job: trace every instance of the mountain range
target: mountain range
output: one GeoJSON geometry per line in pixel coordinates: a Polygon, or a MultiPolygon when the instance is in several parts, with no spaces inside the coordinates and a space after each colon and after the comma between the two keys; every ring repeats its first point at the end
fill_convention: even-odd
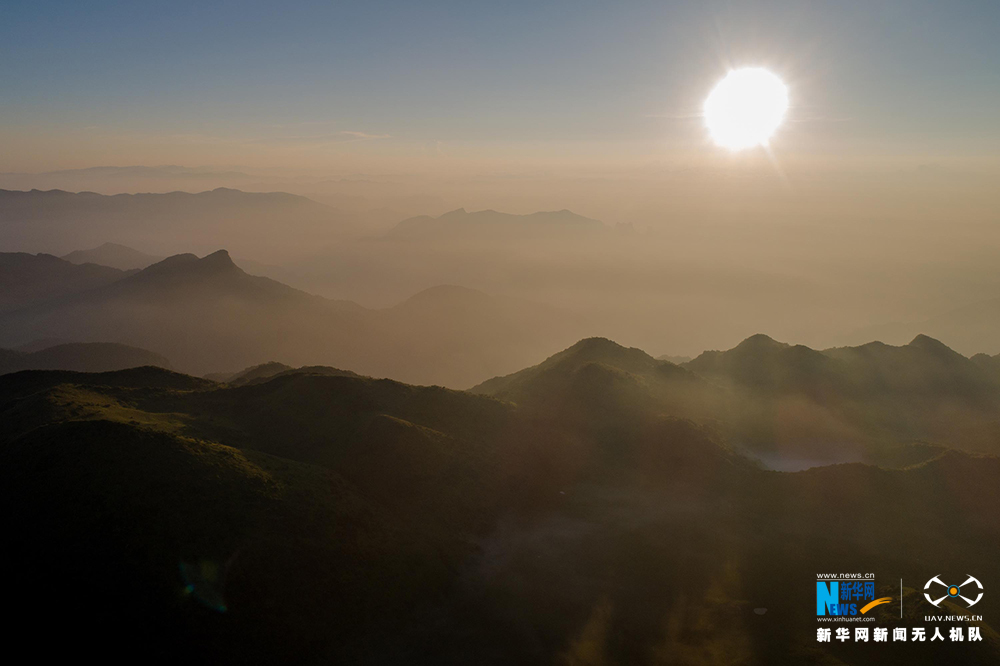
{"type": "MultiPolygon", "coordinates": [[[[436,216],[423,215],[404,219],[382,233],[364,235],[284,266],[294,284],[317,294],[351,294],[351,298],[380,304],[395,302],[414,289],[444,284],[460,284],[492,293],[501,292],[537,301],[538,292],[558,285],[559,290],[586,290],[594,297],[592,281],[607,269],[608,258],[626,246],[631,251],[641,244],[629,225],[612,226],[567,210],[545,211],[522,215],[490,210],[471,211],[461,208],[436,216]]],[[[562,303],[565,299],[549,299],[550,303],[562,303]]]]}
{"type": "Polygon", "coordinates": [[[102,265],[90,264],[77,265],[48,254],[0,253],[0,313],[14,310],[34,304],[58,299],[110,284],[127,276],[128,272],[102,265]]]}
{"type": "Polygon", "coordinates": [[[249,275],[235,265],[225,250],[199,258],[192,254],[176,255],[133,273],[87,264],[77,265],[45,255],[14,255],[19,269],[0,276],[12,287],[4,293],[23,294],[0,315],[0,345],[15,347],[40,339],[59,338],[82,342],[113,342],[148,349],[169,358],[175,367],[197,374],[229,372],[273,359],[292,365],[333,365],[374,376],[391,376],[419,383],[465,387],[555,349],[569,340],[568,325],[572,321],[553,309],[523,301],[492,296],[473,290],[449,286],[430,288],[393,307],[374,311],[348,301],[336,301],[314,296],[269,279],[249,275]],[[92,287],[72,279],[75,275],[98,273],[92,287]]]}
{"type": "Polygon", "coordinates": [[[260,193],[219,188],[214,190],[196,193],[183,192],[106,195],[88,192],[0,190],[0,246],[9,249],[43,248],[61,254],[85,247],[97,246],[107,241],[156,249],[160,254],[170,254],[183,248],[209,248],[224,245],[223,238],[232,239],[230,245],[240,254],[266,261],[314,250],[334,243],[340,238],[353,233],[348,217],[334,209],[301,196],[278,192],[260,193]],[[274,240],[280,232],[281,252],[274,240]]]}
{"type": "Polygon", "coordinates": [[[115,268],[121,270],[141,270],[166,258],[144,253],[124,245],[108,242],[88,250],[75,250],[61,258],[66,261],[75,264],[93,264],[115,268]]]}
{"type": "Polygon", "coordinates": [[[754,335],[727,352],[710,351],[680,365],[653,358],[638,349],[627,349],[605,339],[587,339],[539,364],[508,376],[493,378],[470,391],[511,401],[539,414],[567,414],[566,403],[581,407],[574,421],[599,429],[594,423],[608,409],[607,394],[622,402],[613,409],[640,413],[653,410],[712,424],[732,446],[778,469],[799,469],[821,464],[861,461],[890,466],[912,465],[947,447],[1000,455],[1000,365],[990,358],[968,359],[935,340],[921,335],[905,346],[895,347],[878,343],[819,351],[803,346],[780,343],[764,335],[754,335]]]}
{"type": "Polygon", "coordinates": [[[76,169],[68,169],[38,173],[0,173],[0,188],[24,190],[35,189],[60,189],[76,191],[114,192],[164,192],[193,187],[214,187],[220,185],[231,187],[248,186],[257,179],[245,172],[229,169],[194,168],[175,165],[149,166],[132,166],[101,166],[76,169]]]}
{"type": "Polygon", "coordinates": [[[36,351],[25,351],[0,349],[0,375],[25,370],[65,370],[83,372],[106,372],[144,366],[154,366],[168,369],[172,366],[166,358],[146,350],[113,343],[67,343],[48,346],[36,351]]]}
{"type": "Polygon", "coordinates": [[[736,238],[683,238],[675,222],[657,231],[609,224],[566,210],[517,215],[493,210],[455,210],[441,215],[409,217],[384,210],[375,226],[357,210],[337,209],[300,196],[279,192],[247,192],[222,188],[198,193],[127,194],[108,196],[88,192],[42,191],[0,191],[0,248],[65,255],[71,263],[94,263],[124,270],[141,269],[174,254],[194,251],[200,256],[225,246],[243,269],[314,294],[385,309],[424,289],[447,283],[556,305],[581,323],[560,345],[587,335],[602,335],[654,350],[692,356],[707,347],[726,348],[755,331],[766,330],[783,338],[807,341],[813,346],[858,345],[875,339],[899,346],[923,332],[964,354],[999,353],[1000,312],[987,268],[976,281],[949,282],[946,275],[924,276],[908,293],[928,293],[927,298],[898,298],[815,270],[807,260],[766,259],[758,247],[753,261],[732,246],[736,238]],[[888,319],[915,323],[881,324],[888,319]],[[951,303],[967,304],[948,311],[951,303]]]}
{"type": "Polygon", "coordinates": [[[907,323],[891,323],[867,327],[854,332],[850,337],[854,339],[870,339],[874,338],[891,342],[896,342],[910,338],[919,333],[924,333],[947,341],[950,346],[964,354],[972,355],[977,353],[1000,354],[1000,297],[988,300],[972,303],[942,313],[923,321],[907,323]]]}
{"type": "MultiPolygon", "coordinates": [[[[243,269],[315,294],[385,309],[426,288],[448,283],[557,305],[585,323],[560,344],[588,335],[602,335],[653,350],[692,356],[705,348],[726,348],[758,330],[815,346],[856,345],[875,340],[901,346],[922,332],[966,355],[1000,353],[1000,311],[986,247],[976,250],[970,267],[957,258],[944,259],[929,273],[894,265],[900,280],[873,290],[864,287],[888,268],[879,263],[889,252],[860,256],[842,239],[837,241],[839,266],[853,266],[850,281],[823,262],[782,255],[784,245],[755,227],[740,227],[720,235],[703,226],[672,219],[638,231],[625,224],[607,224],[567,209],[518,215],[492,210],[457,209],[441,215],[408,217],[404,209],[378,211],[376,223],[365,215],[377,212],[358,202],[342,209],[281,191],[257,192],[220,188],[211,191],[108,195],[57,190],[0,191],[0,248],[67,256],[71,263],[95,263],[124,270],[140,269],[174,254],[194,251],[200,256],[225,246],[243,269]]],[[[158,167],[150,169],[103,168],[76,175],[102,179],[128,173],[141,180],[159,174],[208,183],[216,176],[197,169],[158,167]]],[[[821,234],[811,246],[832,242],[821,234]]],[[[356,187],[358,181],[346,178],[344,188],[356,187]]]]}
{"type": "MultiPolygon", "coordinates": [[[[138,271],[124,271],[87,264],[77,265],[46,255],[0,254],[3,284],[11,304],[0,315],[0,345],[15,348],[43,339],[128,345],[160,355],[181,371],[230,379],[240,370],[274,360],[284,368],[330,366],[366,375],[463,388],[527,365],[566,345],[584,325],[560,311],[525,301],[491,296],[475,290],[446,286],[428,289],[395,306],[377,310],[311,295],[270,279],[248,275],[223,250],[206,256],[176,255],[138,271]]],[[[922,456],[923,447],[961,444],[968,451],[996,451],[1000,379],[993,356],[968,359],[923,334],[902,347],[877,343],[820,351],[756,335],[727,352],[708,352],[679,365],[598,340],[586,341],[530,369],[477,386],[474,391],[546,410],[566,397],[567,386],[578,392],[609,384],[638,408],[667,407],[688,419],[724,418],[728,441],[778,466],[858,460],[894,464],[922,456]]],[[[595,405],[581,419],[597,414],[603,406],[595,405]]]]}
{"type": "MultiPolygon", "coordinates": [[[[942,447],[924,450],[925,458],[899,467],[840,463],[792,473],[766,470],[729,441],[726,408],[706,420],[688,418],[676,391],[723,394],[750,383],[771,394],[843,389],[843,369],[872,354],[880,368],[914,369],[885,381],[912,396],[935,389],[952,396],[963,370],[930,340],[898,348],[816,352],[756,337],[734,350],[704,356],[697,373],[602,339],[585,339],[536,366],[464,392],[318,369],[268,368],[250,382],[219,383],[149,367],[100,374],[32,371],[0,376],[0,505],[20,510],[0,512],[13,576],[6,590],[20,608],[8,628],[25,638],[40,637],[39,612],[61,628],[63,640],[48,649],[59,656],[102,646],[109,659],[139,654],[156,663],[194,657],[219,663],[378,663],[382,664],[633,663],[830,664],[830,652],[816,644],[814,574],[834,568],[874,572],[877,594],[893,601],[872,611],[876,627],[926,626],[925,616],[939,613],[921,595],[923,581],[945,570],[985,575],[994,565],[1000,513],[1000,459],[942,447]]],[[[1000,604],[988,592],[977,609],[983,643],[928,643],[906,653],[906,663],[935,664],[959,654],[963,663],[993,663],[1000,655],[994,620],[1000,604]]],[[[830,647],[840,664],[869,663],[873,646],[849,644],[830,647]]]]}

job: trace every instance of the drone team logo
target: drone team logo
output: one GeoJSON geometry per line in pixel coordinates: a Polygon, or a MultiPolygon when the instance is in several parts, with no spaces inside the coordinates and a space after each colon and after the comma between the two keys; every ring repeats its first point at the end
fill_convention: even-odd
{"type": "MultiPolygon", "coordinates": [[[[914,626],[904,626],[904,593],[903,580],[899,579],[899,614],[871,612],[875,608],[893,601],[893,596],[878,597],[873,573],[817,574],[816,589],[816,642],[837,645],[849,643],[862,644],[893,643],[928,644],[939,642],[959,645],[983,641],[983,616],[955,608],[952,603],[971,608],[981,601],[984,595],[983,583],[971,574],[960,584],[951,584],[944,581],[940,575],[936,575],[926,582],[922,591],[927,602],[939,609],[939,614],[925,614],[920,621],[911,614],[909,618],[921,624],[914,626]]],[[[961,578],[950,579],[956,583],[961,578]]],[[[887,585],[882,590],[891,591],[887,585]]]]}
{"type": "Polygon", "coordinates": [[[962,600],[969,609],[981,600],[984,594],[983,587],[980,581],[970,574],[967,579],[959,585],[952,585],[944,583],[939,577],[935,576],[926,582],[924,589],[924,595],[927,601],[936,607],[940,607],[941,602],[947,599],[962,600]],[[944,588],[944,595],[935,600],[928,591],[934,583],[944,588]],[[971,594],[979,593],[974,599],[970,598],[971,594]]]}

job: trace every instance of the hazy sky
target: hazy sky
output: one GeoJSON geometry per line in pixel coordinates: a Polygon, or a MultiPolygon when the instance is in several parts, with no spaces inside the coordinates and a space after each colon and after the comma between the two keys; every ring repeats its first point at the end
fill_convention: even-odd
{"type": "Polygon", "coordinates": [[[461,169],[472,163],[494,167],[621,165],[719,151],[708,144],[697,113],[712,84],[734,65],[766,65],[790,85],[793,110],[773,145],[782,155],[988,161],[1000,152],[1000,2],[962,1],[849,0],[777,2],[413,2],[58,2],[17,0],[4,7],[0,28],[0,171],[37,171],[111,164],[240,165],[372,170],[461,169]]]}

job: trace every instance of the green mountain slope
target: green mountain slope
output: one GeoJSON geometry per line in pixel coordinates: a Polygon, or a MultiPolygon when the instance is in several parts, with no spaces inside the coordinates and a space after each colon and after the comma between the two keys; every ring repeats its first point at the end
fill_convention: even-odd
{"type": "Polygon", "coordinates": [[[36,636],[38,614],[42,612],[76,651],[98,650],[114,662],[131,654],[156,663],[180,659],[297,663],[316,656],[317,645],[330,647],[340,657],[390,639],[413,605],[421,605],[447,570],[447,561],[419,531],[385,517],[340,477],[325,470],[217,444],[102,420],[49,425],[5,444],[1,457],[5,469],[17,468],[19,475],[5,475],[2,498],[32,509],[30,523],[4,512],[4,532],[12,537],[11,562],[31,562],[30,572],[59,571],[58,577],[33,576],[13,582],[10,592],[22,602],[22,614],[12,625],[36,636]],[[113,622],[116,639],[108,642],[108,622],[113,622]]]}
{"type": "MultiPolygon", "coordinates": [[[[540,365],[493,384],[510,399],[300,368],[236,387],[148,367],[109,373],[25,372],[0,377],[0,516],[16,576],[8,590],[22,607],[13,629],[26,637],[57,629],[64,641],[50,649],[70,653],[102,644],[107,658],[228,663],[625,663],[864,664],[873,658],[867,646],[816,645],[815,574],[831,570],[873,572],[881,593],[898,600],[898,579],[907,582],[905,627],[918,625],[929,611],[914,588],[941,571],[973,572],[987,580],[1000,536],[1000,459],[950,451],[901,470],[846,463],[794,473],[765,471],[727,444],[724,425],[671,415],[671,399],[686,388],[712,396],[728,391],[689,371],[599,339],[584,341],[540,365]]],[[[1000,600],[988,593],[976,610],[984,615],[984,643],[931,645],[886,660],[931,665],[947,658],[992,664],[1000,655],[993,627],[1000,600]]],[[[876,627],[900,624],[895,606],[879,610],[876,627]]]]}

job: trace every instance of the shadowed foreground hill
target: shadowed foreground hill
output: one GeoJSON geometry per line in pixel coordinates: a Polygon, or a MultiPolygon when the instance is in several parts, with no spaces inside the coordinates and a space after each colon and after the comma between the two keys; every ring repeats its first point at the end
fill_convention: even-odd
{"type": "MultiPolygon", "coordinates": [[[[601,340],[587,340],[504,386],[509,392],[540,378],[564,392],[540,412],[523,392],[519,404],[468,393],[300,368],[235,387],[148,367],[109,373],[23,372],[0,377],[0,518],[13,571],[6,593],[18,609],[11,630],[29,641],[60,635],[46,650],[66,656],[97,649],[111,661],[249,663],[511,664],[833,663],[870,664],[875,649],[887,663],[993,663],[1000,655],[992,624],[1000,605],[989,593],[981,603],[985,642],[920,646],[816,645],[814,575],[830,569],[871,572],[890,595],[901,577],[914,586],[942,571],[990,572],[1000,534],[1000,462],[951,451],[909,469],[889,470],[858,464],[832,466],[794,474],[764,471],[732,451],[713,430],[627,398],[636,386],[701,386],[691,372],[601,340]],[[603,401],[607,407],[584,422],[578,416],[603,401]]],[[[903,626],[921,624],[924,611],[913,594],[903,626]]],[[[900,623],[895,607],[878,615],[878,627],[900,623]]]]}
{"type": "Polygon", "coordinates": [[[267,363],[259,364],[245,369],[236,373],[213,373],[205,376],[206,379],[210,379],[214,381],[236,384],[241,384],[260,379],[266,379],[286,371],[294,369],[292,367],[281,363],[272,361],[267,363]]]}

